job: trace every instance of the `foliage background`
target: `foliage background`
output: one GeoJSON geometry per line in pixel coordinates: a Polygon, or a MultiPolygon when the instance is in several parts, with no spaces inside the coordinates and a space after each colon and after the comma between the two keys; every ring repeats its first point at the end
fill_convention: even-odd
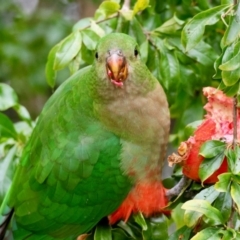
{"type": "MultiPolygon", "coordinates": [[[[223,0],[168,0],[164,1],[150,0],[131,1],[130,8],[122,8],[124,2],[119,0],[105,1],[54,1],[33,1],[32,7],[26,8],[22,7],[25,1],[21,0],[1,1],[0,10],[1,33],[0,44],[0,82],[0,111],[0,199],[2,199],[11,182],[12,176],[22,150],[33,128],[44,103],[58,85],[77,70],[92,62],[97,41],[104,34],[115,31],[123,32],[135,37],[140,45],[140,52],[143,59],[153,73],[161,82],[167,94],[172,118],[171,143],[176,147],[192,133],[193,127],[184,128],[189,124],[203,118],[203,107],[205,100],[202,95],[202,87],[207,86],[219,86],[232,96],[238,94],[239,72],[233,74],[235,78],[227,76],[229,72],[236,69],[218,69],[219,66],[239,53],[238,37],[240,32],[239,25],[235,26],[233,31],[234,40],[226,41],[226,26],[220,15],[230,9],[231,1],[223,0]],[[186,23],[193,32],[196,27],[197,33],[188,38],[186,23]],[[195,16],[200,16],[197,23],[189,21],[195,16]],[[230,47],[235,50],[230,54],[230,47]]],[[[95,232],[87,239],[180,239],[184,240],[215,239],[237,239],[239,235],[239,219],[237,198],[240,193],[238,172],[223,177],[224,181],[234,186],[232,196],[229,187],[220,190],[213,186],[202,186],[197,183],[191,184],[187,191],[172,202],[171,207],[173,211],[171,217],[163,216],[146,219],[141,214],[134,216],[128,224],[121,222],[112,228],[103,223],[98,224],[95,232]],[[188,211],[181,209],[182,203],[194,196],[195,200],[186,203],[183,208],[188,211]],[[218,209],[226,211],[222,214],[218,209]],[[231,182],[234,175],[235,181],[231,182]]],[[[175,169],[173,175],[164,181],[167,187],[171,187],[182,177],[180,169],[175,169]]],[[[228,24],[228,30],[233,25],[234,9],[224,18],[228,24]]]]}

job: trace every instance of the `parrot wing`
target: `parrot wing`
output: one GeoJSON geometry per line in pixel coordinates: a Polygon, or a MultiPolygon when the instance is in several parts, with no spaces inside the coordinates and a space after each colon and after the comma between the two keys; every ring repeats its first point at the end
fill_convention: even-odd
{"type": "MultiPolygon", "coordinates": [[[[92,98],[86,82],[91,75],[91,68],[88,67],[80,71],[60,86],[45,106],[29,142],[24,151],[9,194],[5,203],[9,209],[14,209],[14,218],[17,225],[16,236],[21,239],[32,234],[43,234],[50,235],[49,240],[53,237],[60,238],[67,236],[75,237],[89,230],[102,218],[113,212],[126,197],[131,188],[130,180],[122,171],[120,165],[120,158],[121,148],[120,139],[112,133],[106,130],[99,120],[94,115],[92,98]]],[[[36,239],[32,237],[27,239],[36,239]]]]}

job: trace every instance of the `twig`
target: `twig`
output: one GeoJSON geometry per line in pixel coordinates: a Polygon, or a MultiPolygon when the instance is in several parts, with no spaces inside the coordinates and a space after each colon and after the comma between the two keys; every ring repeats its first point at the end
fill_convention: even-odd
{"type": "Polygon", "coordinates": [[[166,192],[166,196],[167,196],[169,200],[173,197],[178,196],[189,184],[189,183],[191,180],[185,176],[183,176],[179,182],[172,188],[170,189],[166,192]]]}
{"type": "MultiPolygon", "coordinates": [[[[112,15],[107,18],[96,21],[95,20],[96,24],[98,24],[104,22],[117,17],[119,16],[119,13],[116,13],[112,15]]],[[[89,25],[86,26],[77,30],[81,31],[84,30],[90,27],[91,25],[91,21],[93,20],[91,20],[89,25]]]]}
{"type": "Polygon", "coordinates": [[[122,7],[122,10],[129,10],[130,8],[130,4],[131,0],[125,0],[122,7]]]}

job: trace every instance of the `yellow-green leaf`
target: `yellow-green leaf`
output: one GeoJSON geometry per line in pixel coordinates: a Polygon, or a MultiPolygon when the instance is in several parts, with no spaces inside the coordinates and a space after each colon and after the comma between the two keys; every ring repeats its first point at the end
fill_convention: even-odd
{"type": "Polygon", "coordinates": [[[135,4],[133,10],[134,14],[138,13],[138,12],[142,11],[147,8],[149,4],[149,0],[138,0],[135,4]]]}

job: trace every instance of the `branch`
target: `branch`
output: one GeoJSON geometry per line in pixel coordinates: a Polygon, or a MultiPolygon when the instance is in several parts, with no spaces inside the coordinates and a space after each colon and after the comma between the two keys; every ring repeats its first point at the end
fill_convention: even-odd
{"type": "Polygon", "coordinates": [[[174,197],[179,195],[186,190],[186,189],[189,185],[191,181],[191,179],[190,179],[185,176],[183,176],[179,182],[172,188],[168,190],[167,189],[166,196],[167,196],[169,200],[174,197]]]}

